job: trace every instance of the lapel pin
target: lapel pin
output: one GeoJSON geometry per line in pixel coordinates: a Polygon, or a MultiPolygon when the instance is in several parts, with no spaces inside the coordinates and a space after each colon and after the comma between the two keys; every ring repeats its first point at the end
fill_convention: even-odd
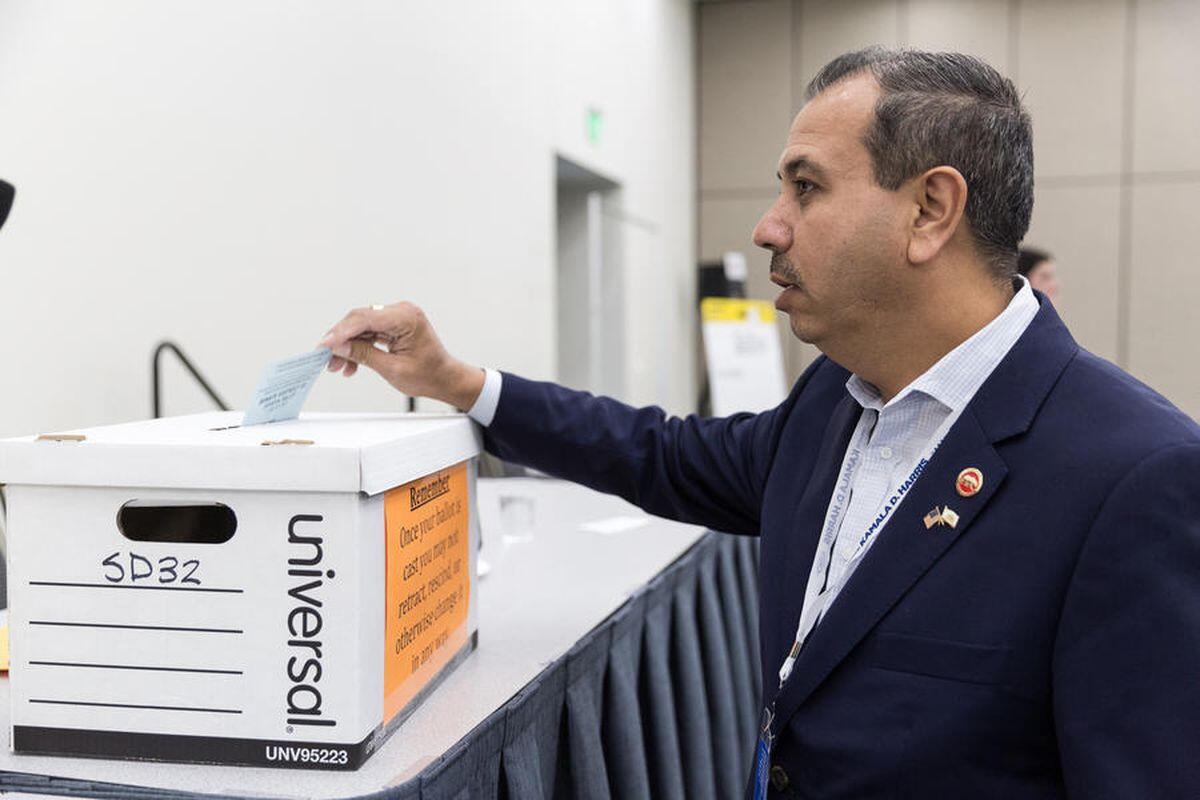
{"type": "Polygon", "coordinates": [[[956,489],[959,495],[963,497],[970,497],[976,494],[981,490],[983,483],[983,476],[980,469],[973,467],[969,467],[961,471],[958,476],[956,482],[956,489]]]}
{"type": "Polygon", "coordinates": [[[927,531],[936,525],[943,524],[943,517],[939,508],[935,506],[930,512],[926,514],[923,520],[927,531]]]}
{"type": "Polygon", "coordinates": [[[955,528],[960,516],[947,506],[941,511],[941,520],[951,528],[955,528]]]}

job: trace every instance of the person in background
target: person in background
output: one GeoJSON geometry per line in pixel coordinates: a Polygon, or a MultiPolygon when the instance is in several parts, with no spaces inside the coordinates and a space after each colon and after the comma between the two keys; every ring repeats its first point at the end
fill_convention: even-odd
{"type": "Polygon", "coordinates": [[[1042,292],[1053,304],[1057,305],[1060,286],[1056,270],[1056,263],[1052,255],[1047,252],[1034,248],[1024,247],[1019,250],[1018,261],[1018,273],[1027,278],[1031,287],[1035,290],[1042,292]]]}

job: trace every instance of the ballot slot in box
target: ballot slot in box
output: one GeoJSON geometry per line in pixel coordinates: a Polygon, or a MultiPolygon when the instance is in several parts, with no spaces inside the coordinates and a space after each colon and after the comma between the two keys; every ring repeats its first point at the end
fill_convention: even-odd
{"type": "Polygon", "coordinates": [[[319,769],[355,769],[476,645],[477,628],[476,555],[479,534],[475,490],[479,435],[464,415],[306,415],[292,422],[242,428],[237,414],[215,413],[0,441],[0,483],[7,484],[11,669],[11,744],[15,752],[319,769]]]}

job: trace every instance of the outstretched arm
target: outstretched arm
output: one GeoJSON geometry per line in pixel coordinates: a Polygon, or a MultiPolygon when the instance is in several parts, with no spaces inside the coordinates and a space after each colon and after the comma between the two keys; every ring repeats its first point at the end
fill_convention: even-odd
{"type": "Polygon", "coordinates": [[[762,495],[779,431],[791,402],[761,414],[738,414],[727,418],[669,417],[658,407],[633,408],[615,400],[506,374],[495,418],[484,433],[488,449],[500,457],[622,497],[652,513],[729,532],[757,534],[762,495]]]}
{"type": "MultiPolygon", "coordinates": [[[[759,414],[741,414],[719,419],[669,418],[660,408],[634,408],[614,400],[505,374],[495,415],[484,436],[489,450],[504,458],[620,496],[653,513],[730,532],[758,534],[760,503],[779,433],[793,400],[817,366],[813,364],[781,407],[759,414]]],[[[483,390],[485,372],[450,356],[420,309],[407,302],[353,311],[329,331],[322,344],[334,350],[329,369],[352,375],[360,364],[374,370],[405,394],[430,397],[469,410],[483,390]]]]}

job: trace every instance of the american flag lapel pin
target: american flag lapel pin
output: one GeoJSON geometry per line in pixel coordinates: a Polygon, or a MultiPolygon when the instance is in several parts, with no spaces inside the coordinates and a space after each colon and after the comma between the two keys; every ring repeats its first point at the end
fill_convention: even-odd
{"type": "Polygon", "coordinates": [[[955,528],[960,516],[947,506],[941,511],[941,520],[951,528],[955,528]]]}
{"type": "Polygon", "coordinates": [[[943,524],[943,517],[940,509],[935,506],[932,510],[925,515],[924,520],[925,527],[928,530],[937,525],[943,524]]]}

